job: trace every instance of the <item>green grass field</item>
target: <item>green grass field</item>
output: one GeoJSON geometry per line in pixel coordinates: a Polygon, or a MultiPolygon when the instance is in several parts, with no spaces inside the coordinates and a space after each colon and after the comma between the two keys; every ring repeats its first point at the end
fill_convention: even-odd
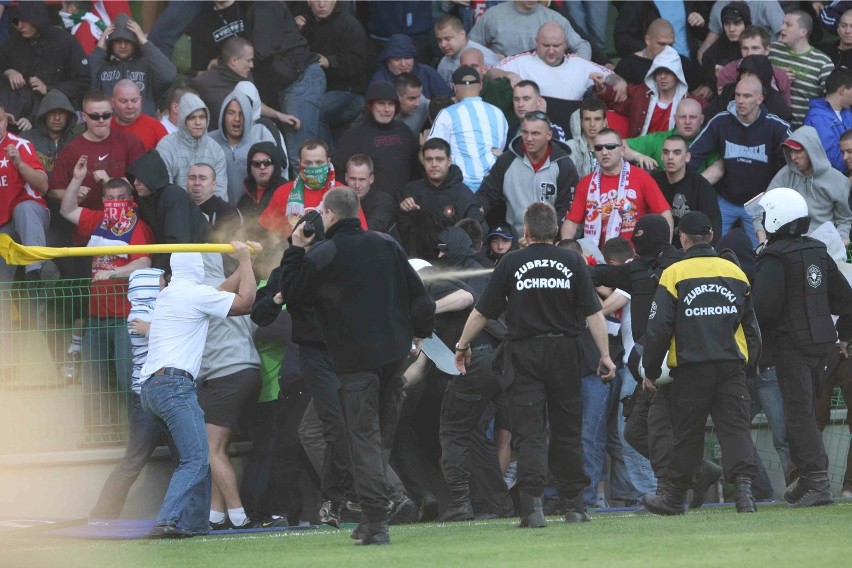
{"type": "Polygon", "coordinates": [[[7,568],[54,567],[121,568],[144,567],[164,568],[215,567],[375,567],[511,566],[515,567],[573,565],[628,568],[637,566],[780,567],[843,567],[852,565],[852,502],[843,502],[829,508],[794,510],[781,506],[764,506],[754,515],[737,515],[732,508],[711,508],[674,518],[653,517],[646,513],[593,515],[593,522],[580,525],[567,525],[551,517],[547,529],[517,530],[509,519],[472,523],[411,525],[391,528],[392,546],[356,547],[346,531],[332,529],[233,537],[206,537],[180,541],[69,541],[8,535],[0,538],[0,566],[7,568]]]}

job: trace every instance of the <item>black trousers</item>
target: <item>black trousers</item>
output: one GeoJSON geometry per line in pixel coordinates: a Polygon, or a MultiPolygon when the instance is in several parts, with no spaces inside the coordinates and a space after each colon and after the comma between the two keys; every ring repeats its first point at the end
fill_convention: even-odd
{"type": "MultiPolygon", "coordinates": [[[[821,432],[830,423],[831,401],[833,391],[835,386],[840,387],[847,409],[852,408],[852,359],[844,359],[838,354],[829,355],[829,367],[831,371],[822,394],[816,404],[816,414],[818,426],[821,432]]],[[[852,436],[850,436],[845,473],[842,490],[852,490],[852,436]]],[[[852,420],[847,419],[849,431],[852,435],[852,420]]]]}
{"type": "Polygon", "coordinates": [[[754,447],[750,433],[750,401],[745,379],[745,367],[738,360],[679,366],[673,373],[673,383],[659,387],[668,397],[673,435],[673,444],[669,475],[674,484],[683,488],[689,488],[703,461],[706,420],[711,415],[722,452],[722,465],[726,479],[731,482],[740,474],[754,479],[758,474],[754,459],[754,447]]]}
{"type": "Polygon", "coordinates": [[[547,480],[548,466],[555,480],[559,496],[564,499],[575,499],[591,481],[584,471],[582,443],[582,400],[580,388],[580,369],[582,350],[579,338],[557,336],[553,337],[539,337],[511,342],[509,349],[514,380],[508,392],[510,429],[518,451],[518,471],[517,484],[521,492],[535,496],[542,496],[547,480]],[[548,444],[545,426],[550,421],[550,440],[548,444]]]}
{"type": "MultiPolygon", "coordinates": [[[[449,382],[443,396],[441,414],[440,438],[445,477],[450,490],[451,505],[458,506],[470,499],[470,491],[472,464],[476,464],[476,477],[480,485],[499,492],[489,498],[502,501],[500,493],[509,496],[501,473],[494,446],[490,444],[490,453],[486,437],[479,427],[484,412],[502,390],[492,367],[493,352],[490,345],[484,345],[473,351],[471,362],[465,375],[456,377],[449,382]]],[[[487,511],[497,514],[500,510],[487,511]]]]}
{"type": "Polygon", "coordinates": [[[668,390],[659,389],[655,392],[644,391],[641,384],[637,384],[632,411],[626,420],[625,433],[625,441],[644,457],[650,461],[656,477],[660,479],[667,478],[670,461],[673,440],[671,418],[669,412],[668,390]]]}
{"type": "Polygon", "coordinates": [[[403,483],[406,493],[419,504],[426,497],[435,498],[436,492],[433,480],[439,477],[433,464],[428,455],[423,446],[423,439],[415,429],[416,417],[429,381],[436,381],[440,378],[434,370],[421,381],[402,391],[397,425],[390,457],[390,464],[403,483]]]}
{"type": "Polygon", "coordinates": [[[341,382],[341,401],[349,439],[355,487],[367,523],[385,521],[389,511],[390,493],[385,474],[385,470],[393,441],[398,415],[398,405],[402,382],[402,360],[376,369],[339,374],[341,382]]]}
{"type": "Polygon", "coordinates": [[[815,403],[821,393],[824,382],[824,367],[827,357],[823,355],[807,355],[791,344],[779,343],[775,352],[778,382],[782,396],[792,463],[802,473],[827,470],[829,462],[815,415],[815,403]]]}
{"type": "Polygon", "coordinates": [[[312,404],[322,426],[324,445],[321,471],[317,472],[321,479],[321,491],[324,499],[336,502],[341,502],[354,495],[354,484],[351,471],[352,465],[347,438],[344,427],[343,412],[339,395],[341,383],[325,347],[315,347],[301,344],[299,354],[300,366],[306,381],[307,387],[312,396],[312,404]]]}

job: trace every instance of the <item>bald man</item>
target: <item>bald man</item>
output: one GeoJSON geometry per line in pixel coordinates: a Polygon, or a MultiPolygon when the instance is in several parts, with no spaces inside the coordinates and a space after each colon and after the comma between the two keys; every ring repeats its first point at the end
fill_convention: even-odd
{"type": "Polygon", "coordinates": [[[719,180],[710,179],[716,186],[722,218],[722,235],[726,233],[737,219],[743,219],[743,225],[756,247],[757,241],[751,222],[751,216],[745,212],[743,205],[765,189],[772,178],[785,162],[781,148],[782,143],[791,136],[789,124],[761,107],[764,100],[762,83],[754,76],[745,76],[736,84],[735,99],[729,106],[727,111],[720,113],[710,120],[705,129],[690,145],[691,158],[689,164],[693,168],[698,168],[713,151],[720,152],[724,166],[724,173],[719,180]]]}
{"type": "Polygon", "coordinates": [[[123,79],[114,84],[111,100],[113,114],[111,128],[127,132],[137,137],[142,143],[146,152],[155,148],[160,139],[166,136],[167,132],[162,123],[153,117],[142,113],[143,99],[140,88],[135,82],[128,79],[123,79]]]}

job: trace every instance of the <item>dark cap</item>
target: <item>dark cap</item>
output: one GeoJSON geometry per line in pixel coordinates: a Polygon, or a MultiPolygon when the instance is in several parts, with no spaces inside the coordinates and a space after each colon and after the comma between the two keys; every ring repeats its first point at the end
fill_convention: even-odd
{"type": "Polygon", "coordinates": [[[710,234],[712,230],[712,224],[709,218],[703,212],[697,211],[692,211],[683,216],[680,220],[678,227],[680,233],[688,235],[705,236],[710,234]]]}
{"type": "Polygon", "coordinates": [[[489,233],[486,237],[486,240],[496,236],[509,240],[514,240],[514,233],[509,225],[505,223],[501,223],[496,225],[489,233]]]}
{"type": "Polygon", "coordinates": [[[799,142],[793,139],[787,139],[781,144],[793,150],[800,151],[805,149],[803,145],[799,142]]]}
{"type": "Polygon", "coordinates": [[[745,21],[745,18],[739,7],[729,5],[722,9],[721,14],[721,22],[730,21],[738,22],[741,21],[745,21]]]}
{"type": "Polygon", "coordinates": [[[481,82],[480,74],[473,68],[469,66],[461,66],[455,70],[452,75],[452,83],[455,85],[464,85],[477,84],[481,82]]]}

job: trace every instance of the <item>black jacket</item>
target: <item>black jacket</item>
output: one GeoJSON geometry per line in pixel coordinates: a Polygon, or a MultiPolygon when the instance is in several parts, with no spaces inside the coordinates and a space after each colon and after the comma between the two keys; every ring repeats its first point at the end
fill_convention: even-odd
{"type": "Polygon", "coordinates": [[[680,366],[725,361],[740,361],[747,367],[760,359],[761,337],[752,303],[752,296],[748,280],[745,275],[735,264],[719,257],[710,245],[702,244],[691,247],[684,255],[684,259],[667,268],[662,274],[656,291],[643,341],[645,367],[648,378],[654,380],[660,376],[662,362],[668,350],[668,368],[674,369],[680,366]]]}
{"type": "Polygon", "coordinates": [[[328,67],[324,69],[327,83],[327,91],[348,91],[360,94],[364,93],[367,85],[366,70],[367,36],[365,30],[352,13],[336,5],[330,15],[322,21],[318,21],[309,8],[304,15],[306,22],[300,33],[305,37],[311,50],[326,57],[329,63],[328,67]]]}
{"type": "MultiPolygon", "coordinates": [[[[641,50],[645,48],[644,38],[650,23],[662,16],[652,0],[648,0],[622,2],[614,25],[613,36],[617,53],[623,57],[641,50]]],[[[687,25],[690,48],[693,52],[697,50],[698,44],[706,37],[707,31],[706,24],[713,3],[687,0],[683,2],[685,14],[684,19],[692,12],[698,12],[705,20],[705,26],[697,29],[687,25]]]]}
{"type": "Polygon", "coordinates": [[[429,298],[420,278],[409,264],[401,247],[390,236],[361,229],[358,218],[340,220],[326,232],[326,240],[314,245],[306,252],[304,248],[293,246],[287,249],[282,260],[281,289],[287,306],[314,307],[336,371],[346,373],[374,369],[405,359],[413,338],[431,336],[434,325],[435,302],[429,298]]]}
{"type": "MultiPolygon", "coordinates": [[[[140,157],[127,168],[127,176],[131,181],[138,178],[154,193],[150,197],[138,197],[140,218],[151,227],[159,244],[176,243],[205,243],[210,241],[211,227],[199,208],[192,200],[184,189],[171,183],[165,164],[157,151],[152,150],[140,157]]],[[[155,267],[168,267],[169,255],[156,255],[154,261],[155,267]]]]}
{"type": "Polygon", "coordinates": [[[397,227],[397,217],[398,205],[395,199],[387,193],[371,189],[366,195],[361,197],[360,202],[367,224],[369,230],[386,233],[390,234],[399,240],[399,233],[397,227]]]}
{"type": "MultiPolygon", "coordinates": [[[[88,89],[91,81],[88,60],[79,42],[67,32],[51,25],[47,6],[42,2],[21,2],[18,7],[17,18],[31,22],[40,32],[35,38],[24,39],[17,30],[13,30],[0,51],[0,74],[11,68],[21,73],[27,81],[33,77],[37,77],[44,82],[48,90],[57,89],[66,95],[73,104],[77,104],[88,89]]],[[[0,102],[6,111],[17,118],[26,117],[33,122],[42,96],[27,86],[13,91],[8,79],[3,75],[0,79],[0,102]]]]}
{"type": "Polygon", "coordinates": [[[398,227],[404,248],[410,256],[431,260],[437,258],[436,246],[438,233],[465,218],[471,218],[483,224],[482,213],[473,193],[463,182],[463,175],[459,167],[453,164],[440,186],[435,187],[426,178],[410,182],[401,191],[399,197],[400,202],[409,197],[413,198],[421,208],[410,212],[398,212],[398,227]]]}

